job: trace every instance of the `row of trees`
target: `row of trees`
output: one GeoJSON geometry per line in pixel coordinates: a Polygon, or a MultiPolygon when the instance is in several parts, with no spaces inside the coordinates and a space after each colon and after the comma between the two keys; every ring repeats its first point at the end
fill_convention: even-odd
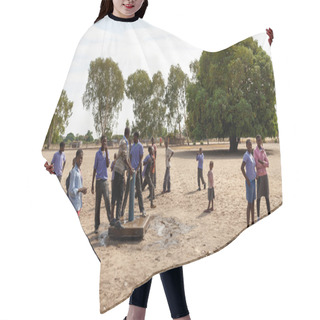
{"type": "Polygon", "coordinates": [[[168,129],[174,131],[179,127],[180,135],[182,130],[182,124],[186,118],[186,89],[189,82],[187,74],[184,73],[179,65],[171,67],[166,87],[164,77],[160,71],[154,74],[151,79],[146,71],[140,69],[130,75],[125,82],[121,71],[118,65],[110,58],[98,58],[91,62],[86,89],[82,99],[83,105],[86,110],[92,110],[96,132],[100,135],[104,134],[108,136],[112,135],[115,120],[122,108],[122,103],[126,95],[128,99],[133,101],[134,120],[132,123],[132,128],[139,131],[143,137],[160,136],[166,135],[168,129]]]}
{"type": "MultiPolygon", "coordinates": [[[[203,52],[199,60],[190,62],[191,79],[178,65],[171,65],[166,85],[163,74],[159,71],[150,78],[147,72],[143,70],[138,70],[132,74],[125,81],[118,65],[110,58],[98,58],[90,63],[86,89],[82,97],[83,107],[92,112],[96,132],[100,135],[105,134],[110,138],[119,113],[122,109],[122,104],[125,97],[133,101],[134,118],[130,129],[139,131],[142,137],[146,138],[164,136],[173,132],[186,135],[187,139],[202,140],[213,138],[229,138],[231,151],[237,150],[238,138],[242,136],[253,136],[259,134],[272,137],[277,136],[278,132],[275,104],[275,91],[271,59],[253,38],[249,38],[227,49],[217,53],[203,52]]],[[[48,133],[48,145],[56,138],[58,133],[64,134],[63,125],[67,127],[73,104],[63,91],[48,133]]]]}

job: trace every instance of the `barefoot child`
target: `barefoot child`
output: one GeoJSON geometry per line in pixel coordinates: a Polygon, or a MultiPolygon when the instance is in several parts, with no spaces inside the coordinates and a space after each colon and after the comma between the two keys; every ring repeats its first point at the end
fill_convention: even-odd
{"type": "Polygon", "coordinates": [[[214,210],[213,205],[213,199],[215,198],[214,191],[214,187],[213,170],[212,172],[214,164],[213,161],[210,161],[209,167],[210,169],[208,172],[207,176],[208,176],[208,210],[207,208],[206,212],[209,212],[214,210]],[[211,204],[211,209],[210,206],[210,202],[211,204]]]}
{"type": "Polygon", "coordinates": [[[249,138],[246,142],[246,144],[247,150],[243,157],[243,161],[241,166],[241,170],[244,177],[246,181],[246,198],[248,203],[247,206],[247,227],[249,227],[250,223],[250,213],[251,211],[252,224],[254,224],[254,201],[256,198],[255,180],[256,178],[255,166],[256,166],[255,160],[252,154],[252,143],[250,139],[249,138]],[[246,167],[246,170],[244,170],[244,167],[246,167]]]}

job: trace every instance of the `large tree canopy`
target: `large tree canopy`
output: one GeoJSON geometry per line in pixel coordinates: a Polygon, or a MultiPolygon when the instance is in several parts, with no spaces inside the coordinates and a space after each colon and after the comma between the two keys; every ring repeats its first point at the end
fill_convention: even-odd
{"type": "Polygon", "coordinates": [[[45,141],[45,145],[46,143],[49,150],[51,144],[58,143],[60,138],[65,132],[65,130],[68,125],[68,120],[72,114],[73,102],[69,100],[65,90],[62,90],[57,106],[50,125],[45,141]]]}
{"type": "Polygon", "coordinates": [[[247,136],[254,136],[259,133],[263,136],[277,136],[277,120],[275,106],[275,95],[274,80],[271,59],[253,38],[249,38],[225,50],[215,53],[203,52],[198,63],[194,62],[190,65],[191,71],[196,74],[191,78],[195,79],[187,88],[187,104],[188,116],[187,125],[192,137],[196,139],[201,139],[218,137],[230,139],[230,151],[237,151],[238,137],[247,136]]]}
{"type": "Polygon", "coordinates": [[[117,64],[110,58],[103,59],[98,57],[95,61],[91,61],[89,70],[88,79],[85,92],[82,99],[83,105],[86,110],[92,108],[92,112],[94,119],[95,130],[100,135],[104,134],[110,136],[112,133],[114,123],[122,107],[122,102],[124,98],[124,81],[122,73],[117,64]]]}

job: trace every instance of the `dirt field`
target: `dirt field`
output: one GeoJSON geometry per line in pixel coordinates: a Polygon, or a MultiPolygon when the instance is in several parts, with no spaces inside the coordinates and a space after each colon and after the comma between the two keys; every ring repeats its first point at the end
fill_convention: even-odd
{"type": "MultiPolygon", "coordinates": [[[[203,145],[204,155],[204,176],[206,183],[210,160],[214,160],[214,186],[215,190],[214,211],[209,213],[204,212],[208,205],[207,190],[197,191],[197,163],[195,159],[199,146],[171,147],[175,153],[171,160],[171,192],[161,195],[163,181],[165,170],[164,148],[158,147],[157,162],[157,183],[155,205],[156,209],[150,209],[150,203],[147,199],[148,189],[143,192],[145,210],[151,218],[150,226],[143,240],[138,242],[111,241],[108,237],[108,222],[103,200],[101,206],[101,223],[98,235],[94,234],[94,217],[95,195],[91,194],[92,174],[95,154],[98,149],[84,149],[84,158],[81,170],[84,182],[89,192],[83,196],[83,206],[80,216],[82,226],[101,262],[100,293],[100,312],[105,312],[129,297],[134,288],[145,282],[153,275],[172,268],[204,257],[220,250],[236,238],[246,227],[246,212],[245,181],[240,170],[243,155],[245,151],[245,144],[241,143],[237,154],[229,154],[227,144],[211,145],[203,145]]],[[[279,144],[275,143],[264,144],[270,164],[268,170],[271,212],[282,204],[282,191],[279,144]]],[[[65,181],[70,170],[76,150],[65,150],[67,162],[62,179],[62,186],[65,190],[65,181]]],[[[43,151],[44,156],[50,163],[55,150],[43,151]]],[[[267,213],[264,198],[261,202],[261,216],[265,217],[267,213]]],[[[139,215],[139,210],[136,198],[135,205],[135,215],[139,215]]],[[[110,158],[113,159],[113,155],[118,149],[110,149],[110,158]]],[[[144,146],[144,155],[147,155],[147,148],[144,146]]],[[[111,179],[111,173],[109,169],[108,174],[111,179]]]]}

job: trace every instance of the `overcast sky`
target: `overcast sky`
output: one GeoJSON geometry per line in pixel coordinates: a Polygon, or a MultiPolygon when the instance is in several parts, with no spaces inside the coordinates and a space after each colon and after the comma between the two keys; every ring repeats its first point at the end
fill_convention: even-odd
{"type": "MultiPolygon", "coordinates": [[[[88,75],[89,65],[91,61],[99,57],[106,58],[112,58],[119,66],[125,80],[138,69],[143,69],[149,74],[150,79],[156,72],[161,71],[166,82],[171,65],[175,65],[179,64],[184,72],[190,75],[189,65],[191,61],[199,58],[203,50],[195,47],[160,29],[153,26],[141,19],[134,22],[120,22],[106,17],[91,27],[80,41],[75,53],[64,87],[70,100],[74,102],[73,109],[73,113],[69,120],[69,124],[65,132],[65,136],[70,132],[77,134],[84,134],[89,130],[93,131],[94,138],[97,138],[97,134],[94,129],[94,124],[91,110],[89,111],[84,110],[82,103],[82,96],[85,91],[88,75]]],[[[122,104],[122,110],[119,114],[118,120],[113,130],[113,134],[122,134],[124,129],[126,120],[129,119],[130,123],[134,120],[133,107],[133,101],[125,98],[122,104]]],[[[268,53],[269,47],[265,33],[253,36],[268,53]]]]}

